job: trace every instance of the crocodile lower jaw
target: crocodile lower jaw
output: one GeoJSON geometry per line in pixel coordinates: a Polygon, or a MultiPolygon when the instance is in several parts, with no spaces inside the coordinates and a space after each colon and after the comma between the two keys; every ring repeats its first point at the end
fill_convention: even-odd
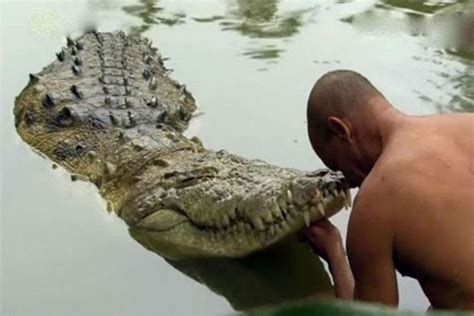
{"type": "Polygon", "coordinates": [[[315,199],[308,205],[298,208],[292,205],[281,212],[282,216],[275,218],[269,223],[262,220],[237,219],[226,226],[204,226],[195,223],[181,211],[169,209],[161,209],[147,216],[130,229],[132,236],[152,251],[157,252],[168,259],[178,259],[188,257],[242,257],[267,247],[299,231],[311,222],[332,216],[344,207],[350,206],[350,190],[336,191],[326,192],[326,196],[315,199]],[[201,245],[197,249],[194,245],[201,245]]]}

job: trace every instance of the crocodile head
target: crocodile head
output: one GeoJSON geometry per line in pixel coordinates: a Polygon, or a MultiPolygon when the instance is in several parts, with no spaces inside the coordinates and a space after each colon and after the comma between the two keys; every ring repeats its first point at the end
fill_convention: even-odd
{"type": "MultiPolygon", "coordinates": [[[[288,174],[287,169],[283,169],[277,178],[271,179],[268,172],[263,174],[267,175],[263,180],[246,192],[237,185],[231,186],[232,194],[228,192],[225,184],[221,187],[203,185],[182,189],[174,189],[163,194],[158,207],[154,207],[154,211],[131,225],[130,232],[135,239],[148,249],[165,257],[175,259],[194,257],[242,257],[268,247],[294,234],[312,222],[329,217],[345,207],[349,207],[351,199],[348,184],[340,173],[326,170],[294,176],[288,174]]],[[[251,187],[245,181],[243,187],[251,187]]]]}

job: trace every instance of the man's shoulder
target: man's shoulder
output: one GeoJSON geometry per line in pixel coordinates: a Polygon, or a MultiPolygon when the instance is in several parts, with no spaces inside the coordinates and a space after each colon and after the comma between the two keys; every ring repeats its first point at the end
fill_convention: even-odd
{"type": "Polygon", "coordinates": [[[408,157],[395,158],[395,157],[376,165],[363,182],[360,188],[358,196],[365,199],[381,197],[386,195],[391,196],[402,190],[408,186],[415,185],[416,179],[418,161],[417,161],[408,157]]]}
{"type": "Polygon", "coordinates": [[[389,215],[391,209],[396,208],[414,198],[422,190],[418,176],[419,172],[412,159],[408,157],[395,158],[395,157],[375,167],[366,178],[360,188],[354,202],[354,211],[361,216],[365,214],[374,218],[382,218],[389,215]]]}

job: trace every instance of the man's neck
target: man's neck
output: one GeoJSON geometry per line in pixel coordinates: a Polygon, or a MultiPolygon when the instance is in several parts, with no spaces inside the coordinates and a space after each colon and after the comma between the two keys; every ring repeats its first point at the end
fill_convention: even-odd
{"type": "Polygon", "coordinates": [[[388,104],[386,100],[379,100],[380,104],[375,103],[373,109],[366,119],[366,122],[370,122],[369,133],[366,138],[360,141],[366,144],[361,144],[361,148],[364,148],[364,154],[366,157],[367,164],[365,167],[366,170],[371,170],[389,143],[394,133],[408,117],[408,116],[404,114],[388,104]]]}
{"type": "Polygon", "coordinates": [[[399,111],[393,107],[388,107],[390,108],[385,109],[380,112],[376,121],[380,135],[381,149],[381,153],[391,140],[394,134],[403,124],[408,118],[407,115],[399,111]]]}

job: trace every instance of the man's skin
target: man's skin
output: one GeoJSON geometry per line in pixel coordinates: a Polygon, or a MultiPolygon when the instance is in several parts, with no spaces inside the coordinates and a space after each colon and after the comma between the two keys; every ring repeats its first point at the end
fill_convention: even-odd
{"type": "MultiPolygon", "coordinates": [[[[406,115],[396,110],[381,94],[370,94],[356,111],[337,110],[333,114],[326,104],[331,96],[326,95],[332,87],[316,88],[317,82],[308,102],[308,130],[312,146],[317,154],[329,168],[342,171],[353,187],[361,187],[355,199],[349,222],[346,245],[350,267],[347,261],[339,232],[328,220],[314,223],[303,233],[316,253],[328,262],[335,282],[336,294],[339,298],[354,299],[391,305],[398,305],[398,290],[395,270],[417,279],[434,308],[474,310],[474,114],[458,114],[415,117],[406,115]],[[322,125],[314,126],[315,117],[322,125]]],[[[338,82],[338,75],[354,76],[354,72],[333,72],[329,85],[336,89],[345,82],[338,82]]],[[[322,81],[320,86],[329,84],[322,81]]]]}

